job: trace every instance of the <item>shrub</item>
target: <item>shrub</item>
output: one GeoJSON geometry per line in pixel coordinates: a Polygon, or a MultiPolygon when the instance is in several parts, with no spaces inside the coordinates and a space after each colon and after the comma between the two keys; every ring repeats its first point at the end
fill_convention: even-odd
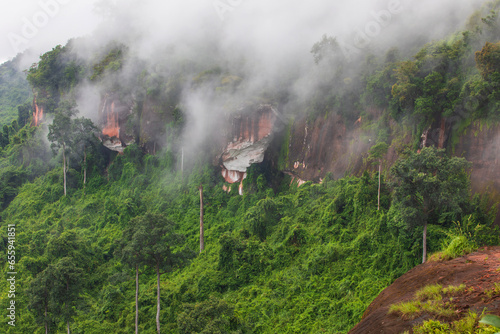
{"type": "Polygon", "coordinates": [[[416,299],[421,301],[430,300],[441,300],[442,298],[441,293],[442,289],[442,285],[436,284],[438,285],[430,285],[423,288],[416,292],[415,297],[416,299]]]}
{"type": "Polygon", "coordinates": [[[473,252],[478,249],[474,244],[470,242],[465,236],[458,236],[453,239],[443,253],[443,259],[448,260],[456,258],[473,252]]]}
{"type": "Polygon", "coordinates": [[[450,333],[450,326],[447,324],[445,324],[435,320],[429,320],[424,322],[421,326],[414,328],[413,332],[416,334],[431,334],[450,333]]]}

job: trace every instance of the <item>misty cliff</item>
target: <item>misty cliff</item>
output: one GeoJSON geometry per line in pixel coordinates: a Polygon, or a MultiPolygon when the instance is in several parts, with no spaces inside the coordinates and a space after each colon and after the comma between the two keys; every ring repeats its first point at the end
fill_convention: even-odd
{"type": "MultiPolygon", "coordinates": [[[[330,115],[326,117],[319,117],[311,121],[305,119],[295,120],[287,132],[283,134],[283,141],[288,144],[286,164],[282,170],[290,172],[304,180],[319,182],[330,172],[335,178],[341,178],[347,175],[360,175],[366,170],[375,170],[369,160],[369,150],[375,143],[374,134],[368,129],[363,129],[363,121],[361,117],[355,124],[346,124],[338,115],[330,115]]],[[[473,190],[480,193],[488,191],[496,195],[500,190],[500,162],[498,158],[500,154],[500,126],[496,124],[491,124],[478,120],[463,128],[461,134],[453,133],[452,126],[443,119],[429,127],[421,137],[413,136],[395,123],[391,124],[390,146],[385,156],[383,165],[386,172],[399,157],[405,147],[414,143],[420,148],[426,146],[434,146],[447,149],[450,154],[465,158],[473,164],[471,171],[471,182],[473,190]]]]}
{"type": "MultiPolygon", "coordinates": [[[[0,257],[0,264],[17,270],[17,328],[0,322],[0,331],[7,333],[59,332],[127,334],[136,327],[144,332],[193,333],[348,333],[379,293],[429,254],[451,249],[455,256],[482,246],[500,244],[493,203],[499,198],[498,140],[500,135],[500,0],[479,4],[480,0],[362,1],[363,5],[337,1],[213,2],[227,9],[223,20],[191,2],[125,1],[115,6],[113,1],[101,2],[110,20],[91,37],[78,38],[53,48],[24,69],[33,95],[19,110],[18,120],[2,127],[0,139],[0,227],[16,227],[18,234],[0,237],[0,250],[6,252],[17,246],[15,265],[0,257]]],[[[11,302],[5,269],[0,286],[0,308],[5,310],[11,302]]],[[[480,267],[488,259],[476,259],[480,267]]]]}

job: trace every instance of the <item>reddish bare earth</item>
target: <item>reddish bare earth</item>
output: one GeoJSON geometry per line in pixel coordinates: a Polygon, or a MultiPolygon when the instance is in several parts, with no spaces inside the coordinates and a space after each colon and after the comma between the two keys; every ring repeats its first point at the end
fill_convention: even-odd
{"type": "Polygon", "coordinates": [[[455,319],[437,319],[441,321],[457,320],[467,315],[468,311],[476,311],[481,313],[485,307],[492,314],[500,315],[500,295],[495,295],[488,297],[485,291],[493,289],[495,283],[500,283],[500,247],[485,247],[476,252],[460,258],[443,262],[430,262],[417,266],[398,279],[375,299],[364,313],[362,321],[351,330],[349,334],[361,334],[378,333],[389,334],[410,331],[412,327],[421,324],[424,320],[431,319],[430,315],[425,313],[413,320],[405,320],[396,314],[388,314],[389,305],[412,300],[416,291],[428,285],[439,284],[443,286],[465,284],[468,291],[452,300],[457,312],[455,319]]]}

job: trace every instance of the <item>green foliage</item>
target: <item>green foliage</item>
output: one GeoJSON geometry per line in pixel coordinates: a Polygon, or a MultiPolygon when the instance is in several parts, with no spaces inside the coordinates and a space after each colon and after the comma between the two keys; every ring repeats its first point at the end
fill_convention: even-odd
{"type": "Polygon", "coordinates": [[[341,54],[340,46],[336,40],[336,38],[325,35],[323,35],[322,40],[314,44],[311,50],[312,55],[313,54],[315,62],[318,64],[325,58],[327,59],[334,56],[336,54],[341,54]]]}
{"type": "Polygon", "coordinates": [[[441,285],[430,285],[423,288],[416,292],[415,297],[417,299],[422,301],[429,300],[442,300],[441,293],[443,289],[441,285]]]}
{"type": "MultiPolygon", "coordinates": [[[[494,287],[485,291],[485,294],[490,298],[492,297],[500,294],[500,283],[494,283],[494,287]]],[[[500,326],[498,326],[496,326],[499,327],[500,330],[500,326]]],[[[498,323],[496,324],[498,325],[498,323]]]]}
{"type": "Polygon", "coordinates": [[[466,255],[473,252],[473,251],[477,250],[477,246],[473,244],[464,236],[459,236],[454,238],[446,248],[443,253],[444,260],[454,259],[455,258],[466,255]]]}
{"type": "MultiPolygon", "coordinates": [[[[400,275],[417,264],[418,243],[409,231],[391,228],[390,201],[376,213],[377,178],[366,173],[362,178],[351,177],[335,181],[327,178],[321,185],[306,184],[300,187],[287,187],[276,193],[269,187],[264,168],[251,170],[247,179],[249,191],[242,197],[222,191],[223,180],[216,177],[217,171],[210,168],[197,168],[183,178],[155,166],[164,166],[168,155],[158,155],[156,165],[136,147],[132,146],[115,159],[109,169],[109,182],[97,174],[90,176],[87,195],[75,190],[62,198],[61,174],[56,170],[23,186],[3,214],[4,224],[16,221],[22,232],[19,236],[21,269],[33,291],[25,294],[32,320],[25,319],[25,326],[44,327],[44,320],[52,330],[62,329],[68,319],[74,331],[84,326],[97,333],[101,330],[128,334],[134,328],[133,295],[135,290],[132,268],[139,262],[139,326],[141,331],[153,331],[156,294],[156,264],[161,261],[161,305],[160,322],[165,331],[174,333],[205,324],[199,331],[256,332],[270,333],[275,331],[317,332],[326,329],[344,333],[359,320],[366,307],[380,291],[400,275]],[[51,297],[56,288],[36,290],[48,269],[53,268],[66,256],[73,259],[75,272],[81,269],[88,274],[81,281],[80,294],[62,302],[51,297]],[[202,183],[205,191],[205,252],[192,260],[191,264],[178,268],[162,250],[177,254],[186,246],[196,248],[198,244],[199,197],[198,187],[202,183]],[[162,221],[175,222],[166,230],[186,236],[170,248],[162,240],[162,221]],[[71,314],[57,308],[66,303],[75,305],[71,314]],[[43,316],[45,304],[49,310],[48,317],[43,316]],[[202,321],[209,316],[213,322],[202,321]]],[[[447,236],[443,234],[430,241],[430,248],[438,247],[447,236]]],[[[483,223],[486,217],[478,207],[474,217],[483,223]]],[[[429,305],[428,310],[443,312],[437,306],[429,305]]]]}
{"type": "Polygon", "coordinates": [[[94,81],[97,80],[102,79],[106,71],[113,72],[117,72],[122,68],[123,64],[124,58],[127,52],[127,48],[122,45],[113,48],[101,59],[97,63],[93,65],[93,71],[90,79],[94,81]]]}
{"type": "Polygon", "coordinates": [[[498,329],[500,329],[500,317],[493,315],[486,315],[479,321],[482,323],[496,327],[498,329]]]}
{"type": "MultiPolygon", "coordinates": [[[[132,234],[130,242],[132,243],[131,250],[131,254],[127,256],[127,262],[133,261],[134,262],[139,261],[142,257],[142,263],[155,267],[157,271],[159,270],[168,272],[176,269],[184,264],[192,255],[192,251],[187,250],[183,252],[174,252],[175,248],[184,245],[184,236],[174,232],[174,223],[168,220],[162,215],[148,212],[141,216],[137,216],[128,223],[132,229],[129,233],[127,229],[125,232],[132,234]],[[140,250],[141,258],[136,257],[140,250]]],[[[126,247],[127,252],[125,254],[130,253],[126,247]]]]}
{"type": "MultiPolygon", "coordinates": [[[[460,320],[449,323],[443,323],[437,320],[426,320],[420,325],[414,327],[413,330],[414,333],[423,334],[460,334],[464,333],[477,334],[493,334],[496,332],[490,327],[485,326],[477,323],[479,316],[476,312],[469,312],[469,314],[464,318],[460,320]]],[[[483,321],[478,321],[480,323],[483,321]]]]}
{"type": "Polygon", "coordinates": [[[369,153],[369,159],[372,160],[377,160],[377,164],[381,158],[382,159],[385,154],[386,154],[389,147],[388,143],[383,142],[379,142],[370,148],[369,153]]]}
{"type": "Polygon", "coordinates": [[[197,304],[184,304],[182,308],[183,310],[178,316],[177,320],[178,332],[181,333],[201,333],[212,334],[225,333],[230,334],[245,333],[247,332],[235,315],[234,308],[229,305],[224,301],[212,297],[208,300],[197,304]]]}
{"type": "Polygon", "coordinates": [[[479,69],[483,78],[488,81],[492,81],[500,83],[500,42],[495,44],[487,42],[481,51],[477,51],[475,54],[476,62],[479,69]]]}
{"type": "MultiPolygon", "coordinates": [[[[434,285],[429,285],[422,288],[415,293],[414,299],[409,301],[391,305],[389,309],[389,313],[399,314],[403,319],[414,319],[425,313],[437,317],[451,318],[455,316],[456,312],[454,305],[450,303],[453,296],[458,296],[464,293],[466,288],[463,284],[459,286],[449,286],[445,288],[438,284],[434,285]],[[443,297],[448,297],[448,301],[443,300],[443,297]]],[[[421,330],[428,330],[434,328],[433,326],[442,326],[439,322],[432,320],[428,323],[425,323],[421,330]]],[[[443,326],[448,326],[448,324],[444,324],[443,326]]]]}
{"type": "Polygon", "coordinates": [[[7,207],[12,200],[17,196],[20,187],[25,183],[34,179],[47,171],[47,150],[34,128],[30,128],[28,125],[17,131],[12,127],[4,126],[4,131],[6,130],[10,135],[10,143],[7,143],[4,150],[0,151],[0,212],[7,207]]]}
{"type": "Polygon", "coordinates": [[[27,77],[28,81],[36,92],[37,104],[44,106],[46,111],[52,112],[56,109],[60,99],[64,94],[72,90],[78,82],[84,78],[86,71],[86,65],[84,61],[80,59],[77,53],[73,51],[74,46],[71,40],[65,47],[58,45],[50,51],[40,56],[40,60],[29,69],[27,77]]]}
{"type": "MultiPolygon", "coordinates": [[[[18,105],[30,104],[28,101],[31,95],[31,92],[25,75],[20,67],[20,57],[16,57],[15,59],[0,65],[0,127],[11,124],[13,120],[18,119],[18,105]]],[[[26,114],[23,108],[23,120],[25,120],[26,114]]],[[[20,126],[24,126],[25,122],[19,121],[20,126]]],[[[30,112],[27,117],[29,118],[32,112],[30,112]]],[[[0,142],[0,146],[4,146],[0,142]]]]}
{"type": "MultiPolygon", "coordinates": [[[[346,333],[360,318],[371,301],[391,282],[418,263],[420,229],[416,228],[429,222],[429,249],[435,250],[459,235],[452,248],[457,255],[467,244],[498,244],[499,240],[492,225],[492,213],[483,199],[469,198],[467,162],[426,148],[397,163],[393,170],[397,193],[391,195],[388,183],[381,177],[381,209],[377,211],[377,178],[369,173],[337,180],[326,176],[323,183],[289,187],[291,181],[272,168],[275,161],[252,166],[244,183],[244,196],[223,192],[219,170],[199,162],[181,172],[176,172],[178,139],[187,121],[182,100],[186,86],[198,92],[207,88],[229,111],[242,104],[241,98],[227,98],[245,85],[245,76],[211,61],[200,65],[171,55],[178,52],[161,54],[168,60],[154,65],[132,57],[125,46],[113,44],[96,54],[91,64],[80,59],[70,43],[45,54],[27,74],[39,104],[56,116],[48,131],[56,146],[68,146],[68,196],[62,197],[62,178],[56,158],[49,162],[35,129],[25,126],[30,115],[28,103],[18,108],[18,122],[7,122],[0,133],[0,173],[1,227],[14,223],[19,226],[19,332],[38,332],[46,323],[51,332],[62,332],[69,320],[74,333],[131,333],[134,328],[134,268],[140,273],[139,294],[140,333],[155,332],[156,299],[160,298],[160,323],[167,333],[322,333],[346,333]],[[129,145],[122,155],[110,154],[89,134],[94,128],[87,120],[73,118],[75,107],[70,103],[77,85],[88,76],[106,93],[125,99],[133,95],[136,105],[129,125],[140,135],[137,144],[129,145]],[[196,249],[199,241],[199,204],[198,185],[202,184],[205,191],[205,252],[193,258],[189,248],[196,249]],[[137,122],[149,122],[148,115],[156,116],[160,137],[143,132],[137,122]],[[155,157],[146,154],[152,141],[166,145],[155,157]],[[128,61],[133,64],[125,81],[120,71],[128,61]],[[86,190],[82,189],[82,173],[89,170],[86,190]]],[[[377,143],[370,152],[371,159],[381,161],[391,139],[397,152],[406,134],[395,134],[393,120],[406,119],[418,141],[420,134],[441,117],[460,117],[459,126],[451,132],[462,132],[475,117],[493,117],[497,109],[495,48],[488,46],[475,64],[474,52],[484,45],[483,35],[468,32],[426,46],[411,60],[401,61],[398,50],[391,50],[381,59],[367,53],[355,58],[359,70],[351,71],[336,39],[326,36],[311,49],[318,68],[318,85],[314,96],[304,104],[310,120],[337,112],[349,127],[357,126],[374,131],[377,143]]],[[[423,292],[421,299],[405,305],[407,314],[429,313],[449,317],[454,311],[441,301],[464,290],[460,287],[423,292]]],[[[293,105],[286,92],[265,86],[255,99],[293,105]]],[[[290,122],[277,161],[282,169],[289,161],[290,122]]],[[[482,24],[495,30],[497,17],[491,14],[482,24]]],[[[1,293],[0,304],[3,308],[9,300],[1,293]]],[[[8,332],[7,324],[1,323],[1,331],[8,332]]],[[[427,324],[436,331],[441,324],[427,324]]]]}
{"type": "Polygon", "coordinates": [[[444,295],[449,296],[459,295],[460,294],[465,291],[466,287],[464,284],[462,284],[458,286],[449,286],[445,288],[442,290],[444,295]]]}
{"type": "Polygon", "coordinates": [[[418,334],[437,333],[450,333],[450,327],[448,324],[439,322],[440,321],[432,320],[426,320],[422,325],[417,327],[418,328],[414,328],[414,333],[418,334]]]}
{"type": "MultiPolygon", "coordinates": [[[[449,218],[458,217],[463,211],[468,198],[468,191],[469,181],[467,169],[471,165],[465,159],[456,157],[450,158],[445,155],[443,151],[432,148],[424,148],[418,153],[408,153],[408,157],[395,163],[391,170],[395,178],[394,208],[398,209],[393,218],[399,221],[404,221],[409,227],[422,226],[426,229],[429,222],[446,223],[449,218]]],[[[426,259],[426,250],[424,246],[424,263],[426,259]]],[[[424,245],[426,241],[426,236],[424,232],[424,245]]]]}
{"type": "Polygon", "coordinates": [[[413,319],[417,317],[421,312],[421,304],[420,302],[416,302],[412,301],[414,302],[403,302],[398,304],[394,304],[390,306],[389,311],[389,313],[399,313],[405,317],[406,318],[413,319]]]}

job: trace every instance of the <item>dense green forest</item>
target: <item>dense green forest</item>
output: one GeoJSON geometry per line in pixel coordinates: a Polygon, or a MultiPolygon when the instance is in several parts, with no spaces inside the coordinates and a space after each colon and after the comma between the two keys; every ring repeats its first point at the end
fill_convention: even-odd
{"type": "Polygon", "coordinates": [[[18,118],[18,113],[26,113],[27,108],[31,109],[31,104],[30,100],[31,92],[28,82],[26,80],[26,75],[19,68],[20,56],[19,56],[12,60],[0,65],[0,126],[9,125],[18,118]],[[20,109],[18,112],[18,106],[20,109]]]}
{"type": "MultiPolygon", "coordinates": [[[[360,178],[349,177],[339,180],[326,179],[321,186],[309,183],[298,188],[285,177],[276,191],[269,187],[265,168],[253,168],[246,182],[248,194],[242,196],[224,193],[218,174],[211,167],[195,168],[188,177],[171,172],[167,156],[143,156],[137,147],[131,147],[114,162],[121,165],[119,169],[110,169],[108,179],[99,175],[92,177],[84,193],[81,182],[74,178],[67,197],[62,197],[62,170],[56,169],[22,187],[19,194],[2,214],[4,222],[17,225],[16,255],[19,260],[17,270],[22,273],[18,282],[17,302],[21,305],[16,329],[3,325],[6,332],[43,332],[45,320],[52,332],[63,331],[68,318],[73,333],[131,333],[134,327],[134,267],[120,260],[120,243],[129,242],[122,234],[140,217],[153,213],[177,224],[176,232],[186,236],[185,241],[174,253],[186,247],[197,251],[199,242],[199,205],[198,184],[205,187],[205,236],[206,250],[180,269],[173,267],[161,277],[162,329],[167,332],[264,332],[315,332],[323,330],[334,333],[345,331],[355,324],[373,298],[397,277],[419,263],[421,250],[421,228],[407,228],[399,212],[391,203],[391,197],[385,181],[381,204],[381,211],[377,211],[377,177],[367,174],[360,178]],[[58,293],[45,281],[50,270],[54,278],[53,285],[69,283],[68,291],[58,293]],[[46,305],[49,314],[43,316],[46,305]]],[[[460,205],[459,212],[442,212],[429,226],[429,252],[439,251],[443,243],[470,231],[469,242],[478,245],[498,243],[498,237],[491,234],[490,227],[494,218],[486,200],[476,197],[460,205]],[[454,226],[455,221],[464,222],[461,226],[454,226]]],[[[142,332],[155,332],[156,294],[156,278],[154,266],[139,261],[139,327],[142,332]]],[[[5,294],[1,306],[7,306],[5,294]]]]}
{"type": "Polygon", "coordinates": [[[15,266],[2,256],[0,307],[6,311],[12,301],[8,271],[16,271],[16,326],[1,322],[2,333],[131,333],[135,331],[137,289],[139,333],[156,333],[159,326],[167,333],[345,333],[357,323],[370,302],[398,277],[422,262],[422,253],[443,251],[450,257],[461,255],[462,250],[500,244],[498,229],[494,224],[497,212],[488,194],[471,194],[469,177],[470,165],[465,159],[451,156],[459,136],[474,120],[496,125],[500,103],[499,1],[489,4],[469,19],[466,30],[424,46],[412,56],[391,48],[385,55],[362,54],[356,71],[351,70],[335,38],[326,36],[312,47],[312,58],[317,60],[319,88],[314,95],[288,112],[295,116],[298,110],[306,110],[309,119],[337,112],[350,125],[360,116],[349,111],[375,107],[384,111],[379,118],[363,111],[364,127],[376,133],[374,147],[367,159],[379,164],[388,145],[398,145],[399,160],[381,174],[367,170],[364,174],[335,179],[328,173],[319,184],[308,182],[300,186],[277,166],[287,153],[286,129],[274,141],[279,157],[270,156],[261,164],[251,166],[243,183],[244,196],[238,195],[236,183],[228,194],[218,166],[214,166],[211,143],[184,170],[180,170],[179,134],[187,122],[181,93],[186,86],[192,91],[204,90],[225,109],[262,102],[291,105],[294,99],[285,78],[237,99],[239,91],[248,91],[245,75],[213,58],[202,64],[172,57],[167,50],[160,63],[145,63],[122,43],[113,43],[96,50],[90,60],[79,56],[73,40],[48,52],[28,71],[27,78],[38,102],[53,119],[35,128],[28,119],[32,112],[24,103],[28,95],[8,95],[0,107],[20,105],[18,119],[12,122],[11,111],[1,134],[0,167],[1,253],[15,252],[15,266]],[[103,95],[112,93],[124,99],[134,95],[135,102],[128,126],[137,136],[121,155],[106,149],[98,139],[97,125],[78,114],[78,86],[92,83],[103,95]],[[422,133],[443,116],[454,121],[452,135],[445,150],[424,147],[417,153],[422,133]],[[161,135],[145,133],[141,121],[145,113],[146,100],[163,121],[161,135]],[[200,184],[203,188],[205,251],[199,252],[200,184]],[[411,134],[411,144],[402,142],[403,130],[411,134]],[[15,240],[10,239],[6,229],[15,225],[15,240]],[[422,233],[425,227],[427,247],[423,247],[422,233]],[[151,143],[160,148],[151,155],[151,143]]]}

